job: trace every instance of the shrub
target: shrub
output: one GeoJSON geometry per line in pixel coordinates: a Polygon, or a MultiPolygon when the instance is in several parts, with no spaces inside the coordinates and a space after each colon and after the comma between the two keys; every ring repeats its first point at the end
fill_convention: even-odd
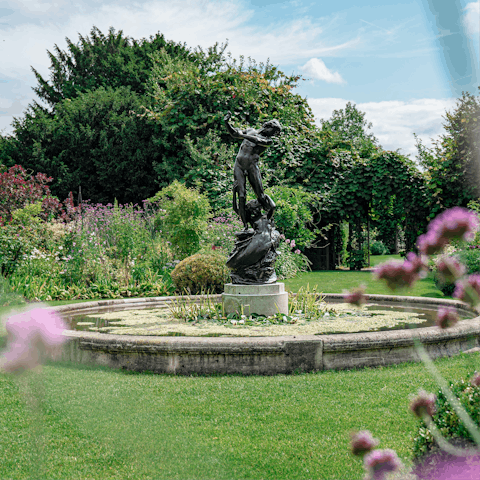
{"type": "Polygon", "coordinates": [[[309,270],[311,261],[297,249],[295,249],[295,244],[291,247],[291,242],[282,241],[279,246],[278,250],[280,254],[277,257],[275,263],[275,271],[278,279],[280,280],[297,276],[300,273],[309,270]]]}
{"type": "Polygon", "coordinates": [[[387,248],[383,242],[378,240],[375,240],[370,243],[370,251],[372,255],[384,255],[388,253],[388,249],[387,248]]]}
{"type": "Polygon", "coordinates": [[[181,257],[185,257],[191,255],[200,249],[200,240],[207,229],[207,222],[210,215],[210,205],[206,197],[194,190],[187,187],[175,180],[173,183],[159,192],[147,201],[156,205],[160,208],[155,220],[155,228],[160,231],[177,249],[181,257]]]}
{"type": "Polygon", "coordinates": [[[239,217],[231,211],[230,213],[221,215],[212,219],[209,223],[206,231],[202,238],[201,243],[202,247],[207,250],[219,250],[226,255],[230,254],[233,250],[236,239],[235,232],[243,231],[243,225],[239,217]]]}
{"type": "MultiPolygon", "coordinates": [[[[455,411],[447,401],[443,393],[440,388],[437,393],[436,408],[436,412],[432,418],[435,424],[440,431],[444,438],[449,439],[458,438],[473,441],[468,431],[460,421],[455,411]]],[[[461,381],[454,383],[450,382],[450,390],[458,399],[474,422],[478,425],[480,424],[480,387],[473,386],[468,382],[462,379],[461,381]]],[[[433,436],[422,419],[419,424],[417,432],[413,440],[413,455],[417,457],[423,456],[436,446],[433,436]]]]}
{"type": "Polygon", "coordinates": [[[226,265],[226,256],[219,254],[213,253],[211,254],[196,254],[186,258],[178,264],[172,272],[171,277],[179,293],[197,294],[209,292],[210,293],[222,293],[224,289],[224,284],[228,282],[229,278],[229,271],[226,265]]]}

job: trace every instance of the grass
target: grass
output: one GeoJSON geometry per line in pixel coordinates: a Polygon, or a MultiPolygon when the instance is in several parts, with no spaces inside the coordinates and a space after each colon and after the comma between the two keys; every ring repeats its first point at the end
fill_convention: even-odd
{"type": "MultiPolygon", "coordinates": [[[[421,388],[434,392],[438,388],[422,364],[405,364],[381,368],[269,377],[215,376],[180,377],[149,374],[137,374],[58,362],[44,367],[42,375],[28,374],[18,378],[0,373],[0,478],[25,479],[222,479],[363,479],[362,461],[351,456],[348,450],[350,430],[368,429],[381,441],[380,448],[394,448],[405,463],[411,462],[411,437],[415,434],[417,421],[408,411],[409,397],[421,388]]],[[[295,290],[306,284],[319,285],[321,291],[337,293],[365,282],[369,293],[390,293],[366,272],[335,271],[331,272],[310,272],[285,282],[288,288],[295,290]]],[[[476,354],[463,354],[434,362],[448,380],[466,378],[475,371],[480,357],[476,354]]],[[[442,296],[428,277],[406,294],[421,296],[442,296]]],[[[74,302],[45,302],[51,305],[74,302]]]]}
{"type": "MultiPolygon", "coordinates": [[[[306,272],[301,274],[297,277],[290,279],[284,280],[286,289],[297,293],[299,288],[308,284],[312,287],[318,284],[318,291],[325,293],[341,293],[345,290],[349,290],[362,284],[366,286],[366,294],[380,294],[391,295],[392,291],[387,288],[384,283],[374,279],[372,273],[368,271],[349,271],[338,270],[334,271],[324,271],[306,272]]],[[[395,294],[399,295],[425,297],[430,297],[443,298],[444,296],[440,290],[436,288],[433,278],[430,276],[419,281],[412,287],[408,289],[397,290],[395,294]]]]}
{"type": "MultiPolygon", "coordinates": [[[[132,374],[95,367],[58,364],[44,367],[43,388],[36,377],[35,392],[45,391],[45,400],[37,410],[38,414],[25,404],[25,379],[19,384],[8,375],[0,375],[0,428],[2,432],[0,478],[139,479],[361,479],[363,474],[361,462],[348,453],[349,435],[351,430],[368,429],[381,441],[381,448],[394,448],[405,463],[410,463],[411,438],[416,430],[417,421],[408,411],[409,395],[415,394],[420,387],[434,392],[438,389],[422,364],[404,364],[390,367],[286,376],[258,377],[225,376],[187,377],[147,374],[132,374]]],[[[477,354],[461,355],[434,362],[447,379],[466,378],[474,372],[480,358],[477,354]]]]}

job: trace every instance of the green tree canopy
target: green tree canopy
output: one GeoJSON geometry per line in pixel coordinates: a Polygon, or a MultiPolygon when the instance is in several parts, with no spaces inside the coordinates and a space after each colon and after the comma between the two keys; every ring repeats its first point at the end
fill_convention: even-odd
{"type": "Polygon", "coordinates": [[[147,82],[153,66],[151,55],[156,51],[163,49],[176,57],[189,58],[192,54],[189,49],[183,44],[165,40],[164,36],[158,33],[148,39],[143,39],[139,41],[124,36],[122,30],[116,32],[112,26],[105,36],[95,25],[88,36],[79,35],[79,43],[74,43],[66,37],[67,50],[62,50],[55,44],[53,53],[47,51],[51,64],[49,68],[51,72],[50,79],[46,80],[32,67],[38,83],[34,90],[39,97],[53,107],[64,100],[75,98],[81,94],[102,87],[107,88],[130,87],[131,91],[141,95],[145,94],[147,82]]]}
{"type": "Polygon", "coordinates": [[[480,98],[464,92],[461,98],[457,99],[455,109],[451,112],[446,112],[444,127],[446,132],[434,144],[433,148],[428,148],[417,138],[418,159],[425,171],[429,193],[431,198],[429,218],[432,218],[445,209],[458,205],[466,207],[469,201],[480,196],[480,105],[480,98]]]}

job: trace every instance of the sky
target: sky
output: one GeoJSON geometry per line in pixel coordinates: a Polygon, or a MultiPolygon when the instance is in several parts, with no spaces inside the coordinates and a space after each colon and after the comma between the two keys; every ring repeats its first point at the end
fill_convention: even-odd
{"type": "Polygon", "coordinates": [[[227,51],[237,58],[241,55],[263,62],[268,60],[287,74],[301,74],[302,78],[295,92],[307,98],[317,121],[330,118],[334,109],[343,109],[348,101],[356,104],[373,126],[371,130],[385,150],[398,150],[414,159],[416,153],[414,133],[428,146],[442,134],[445,111],[452,111],[463,90],[478,95],[479,71],[480,1],[456,0],[349,0],[328,1],[296,0],[149,0],[125,1],[0,0],[0,132],[10,134],[13,117],[20,117],[36,96],[32,89],[36,84],[31,65],[45,78],[49,77],[50,61],[46,50],[53,52],[55,45],[65,51],[67,37],[76,44],[80,35],[87,36],[94,25],[106,34],[110,26],[135,39],[147,38],[160,31],[167,39],[205,48],[228,41],[227,51]]]}

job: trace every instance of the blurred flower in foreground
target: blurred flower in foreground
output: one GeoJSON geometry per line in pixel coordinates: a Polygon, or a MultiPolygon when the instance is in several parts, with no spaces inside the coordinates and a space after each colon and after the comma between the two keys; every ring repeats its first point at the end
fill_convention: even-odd
{"type": "Polygon", "coordinates": [[[447,244],[454,239],[472,240],[479,225],[479,221],[477,215],[473,212],[467,209],[460,207],[455,207],[445,211],[429,223],[427,233],[418,237],[417,245],[420,251],[425,254],[430,255],[437,253],[447,244]]]}
{"type": "Polygon", "coordinates": [[[438,452],[423,459],[422,463],[418,465],[414,468],[412,473],[420,480],[477,480],[480,476],[480,455],[455,456],[445,454],[445,452],[438,452]]]}
{"type": "Polygon", "coordinates": [[[417,396],[412,401],[410,405],[410,409],[417,417],[421,418],[425,415],[433,416],[435,412],[435,406],[436,396],[433,394],[429,394],[423,390],[420,390],[417,396]]]}
{"type": "Polygon", "coordinates": [[[383,480],[388,472],[392,472],[396,471],[402,467],[402,464],[394,450],[388,449],[383,450],[375,450],[367,454],[364,458],[364,465],[367,471],[370,473],[373,480],[383,480]]]}
{"type": "Polygon", "coordinates": [[[465,266],[456,259],[452,257],[442,257],[437,263],[437,270],[442,281],[445,282],[454,282],[465,274],[466,270],[465,266]]]}
{"type": "Polygon", "coordinates": [[[396,260],[386,262],[377,266],[374,271],[374,276],[378,279],[385,281],[389,289],[394,290],[398,288],[411,287],[415,282],[415,281],[424,276],[426,271],[426,265],[424,259],[415,255],[414,253],[410,252],[404,262],[396,260]]]}
{"type": "Polygon", "coordinates": [[[456,287],[454,291],[453,296],[475,307],[480,301],[480,274],[473,274],[462,280],[456,282],[456,287]]]}
{"type": "Polygon", "coordinates": [[[345,291],[343,297],[345,301],[356,306],[361,307],[366,301],[366,296],[364,295],[366,287],[364,285],[360,285],[359,287],[353,289],[349,292],[345,291]]]}
{"type": "Polygon", "coordinates": [[[480,373],[476,372],[475,373],[473,377],[472,376],[471,382],[472,386],[476,386],[476,387],[480,386],[480,373]]]}
{"type": "Polygon", "coordinates": [[[454,326],[459,320],[459,318],[455,308],[451,307],[440,307],[438,310],[436,323],[441,329],[445,329],[454,326]]]}
{"type": "Polygon", "coordinates": [[[379,443],[378,439],[374,439],[370,432],[366,430],[357,432],[351,435],[351,447],[353,455],[363,455],[369,452],[376,447],[379,443]]]}
{"type": "Polygon", "coordinates": [[[12,316],[7,320],[5,325],[8,335],[8,346],[3,358],[2,365],[3,369],[9,372],[20,372],[24,370],[31,369],[40,364],[44,356],[54,354],[57,347],[64,343],[68,339],[61,333],[68,328],[63,320],[51,310],[38,308],[23,313],[12,316]]]}

